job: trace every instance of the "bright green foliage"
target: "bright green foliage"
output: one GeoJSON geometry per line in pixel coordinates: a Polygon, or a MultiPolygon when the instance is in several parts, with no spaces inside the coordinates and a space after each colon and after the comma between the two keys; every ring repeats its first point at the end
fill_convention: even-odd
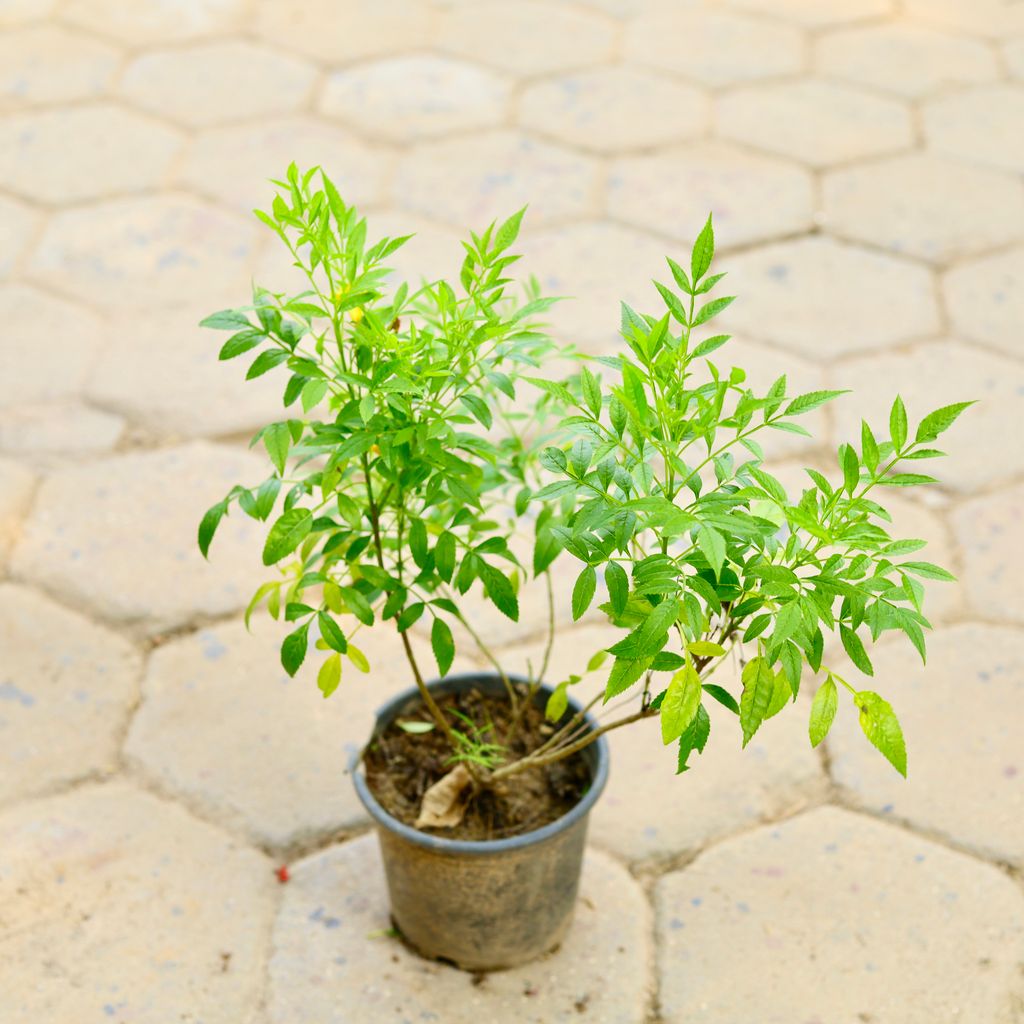
{"type": "MultiPolygon", "coordinates": [[[[302,173],[292,164],[269,211],[256,214],[279,237],[308,281],[308,288],[292,296],[255,287],[251,304],[211,315],[202,324],[231,334],[221,349],[222,360],[256,352],[247,376],[283,373],[284,418],[263,428],[255,439],[266,451],[274,472],[256,487],[236,487],[204,516],[198,536],[204,555],[220,521],[233,503],[256,520],[269,522],[262,560],[279,574],[257,591],[246,617],[265,600],[272,614],[296,623],[282,647],[282,664],[292,675],[304,661],[310,640],[328,652],[317,682],[326,697],[340,685],[342,654],[365,672],[367,659],[351,641],[358,629],[385,621],[404,633],[425,615],[433,620],[430,633],[438,670],[447,673],[455,655],[455,640],[447,619],[460,619],[459,599],[475,588],[512,620],[518,617],[517,589],[522,570],[508,545],[513,523],[508,506],[523,508],[531,495],[532,451],[519,435],[537,415],[514,405],[524,375],[536,375],[553,346],[532,321],[553,303],[530,290],[521,304],[510,297],[506,271],[519,258],[509,253],[523,212],[468,241],[457,284],[433,280],[412,293],[402,284],[389,294],[386,261],[407,239],[368,240],[367,225],[318,168],[302,173]]],[[[540,407],[554,400],[541,391],[540,407]]]]}
{"type": "MultiPolygon", "coordinates": [[[[606,701],[644,681],[643,703],[660,714],[664,739],[681,737],[680,766],[707,740],[706,729],[695,727],[702,686],[692,684],[692,671],[703,683],[726,648],[743,647],[742,693],[735,696],[716,683],[704,683],[703,691],[738,712],[744,744],[797,693],[805,664],[813,675],[822,669],[823,631],[836,631],[853,664],[869,676],[873,671],[865,644],[892,630],[904,633],[924,658],[924,618],[920,578],[952,579],[944,570],[925,562],[902,561],[923,542],[894,540],[885,529],[889,516],[876,500],[877,488],[933,482],[930,476],[898,472],[899,463],[943,454],[927,446],[971,403],[948,406],[927,416],[913,434],[902,400],[895,399],[886,437],[864,422],[859,445],[840,445],[834,479],[808,469],[809,487],[792,496],[766,469],[758,436],[773,430],[807,434],[797,418],[840,395],[836,390],[790,396],[785,375],[763,393],[750,389],[743,369],[730,367],[718,357],[728,335],[700,336],[733,298],[709,296],[723,275],[708,276],[715,246],[710,218],[693,247],[689,273],[669,259],[674,287],[656,282],[667,312],[646,316],[622,304],[623,352],[595,360],[581,371],[576,406],[563,424],[574,436],[568,447],[546,450],[541,461],[553,478],[533,499],[558,503],[562,516],[550,527],[556,542],[584,565],[574,597],[574,616],[591,602],[589,579],[603,578],[608,596],[599,605],[625,636],[608,650],[615,656],[606,688],[606,701]],[[647,702],[652,675],[674,672],[666,692],[647,702]],[[694,666],[681,669],[683,650],[694,666]]],[[[902,773],[906,768],[902,737],[892,707],[875,695],[858,691],[835,676],[853,694],[866,735],[902,773]]],[[[810,727],[812,743],[821,743],[836,712],[836,683],[830,674],[814,702],[810,727]]]]}

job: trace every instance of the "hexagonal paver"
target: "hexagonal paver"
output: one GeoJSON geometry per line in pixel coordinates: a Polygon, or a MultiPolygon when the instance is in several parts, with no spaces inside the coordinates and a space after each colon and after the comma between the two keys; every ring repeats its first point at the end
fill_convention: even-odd
{"type": "Polygon", "coordinates": [[[0,10],[0,27],[6,28],[41,19],[52,13],[58,0],[7,0],[0,10]]]}
{"type": "Polygon", "coordinates": [[[1001,40],[1014,33],[1024,33],[1024,12],[1011,0],[979,0],[975,2],[968,0],[905,0],[904,7],[907,14],[919,19],[971,34],[984,34],[1001,40]]]}
{"type": "Polygon", "coordinates": [[[235,510],[221,526],[211,551],[211,563],[205,563],[196,546],[196,529],[203,512],[237,483],[258,483],[266,474],[261,460],[252,454],[201,443],[177,448],[121,455],[55,471],[38,490],[33,515],[12,557],[12,570],[21,577],[39,583],[76,607],[85,607],[106,618],[156,632],[180,626],[202,616],[221,615],[244,607],[262,576],[259,555],[264,528],[235,510]]]}
{"type": "Polygon", "coordinates": [[[208,126],[239,118],[273,115],[297,110],[309,96],[315,73],[309,64],[270,48],[237,40],[196,44],[186,48],[149,52],[137,58],[127,67],[120,81],[120,91],[127,98],[143,107],[190,125],[208,126]]]}
{"type": "Polygon", "coordinates": [[[0,407],[0,450],[45,464],[75,459],[110,451],[120,439],[124,429],[124,422],[120,417],[76,403],[47,403],[0,407]]]}
{"type": "Polygon", "coordinates": [[[369,58],[425,45],[431,41],[433,18],[427,6],[418,0],[390,0],[370,6],[358,0],[310,0],[299,6],[283,5],[277,0],[257,0],[255,7],[255,29],[271,45],[310,56],[326,62],[338,63],[369,58]]]}
{"type": "Polygon", "coordinates": [[[430,218],[447,221],[461,229],[482,230],[491,220],[505,217],[529,203],[529,222],[534,228],[546,221],[581,216],[590,210],[595,202],[597,169],[592,161],[564,148],[511,131],[500,131],[416,146],[405,155],[398,166],[392,193],[398,202],[430,218]]]}
{"type": "Polygon", "coordinates": [[[900,340],[928,335],[938,329],[939,321],[931,276],[926,270],[893,257],[869,252],[819,236],[759,248],[719,261],[729,273],[729,291],[739,297],[720,319],[742,333],[790,347],[823,362],[844,354],[885,346],[900,340]]]}
{"type": "Polygon", "coordinates": [[[0,97],[21,104],[57,102],[98,97],[108,90],[120,60],[117,50],[95,39],[51,25],[38,25],[7,33],[0,40],[0,97]]]}
{"type": "Polygon", "coordinates": [[[903,104],[845,85],[810,79],[740,89],[718,99],[717,129],[722,136],[818,167],[909,149],[913,140],[910,112],[903,104]]]}
{"type": "Polygon", "coordinates": [[[720,86],[797,72],[802,68],[804,44],[799,31],[734,12],[671,8],[657,13],[638,17],[627,29],[625,44],[625,56],[645,67],[657,67],[691,78],[704,85],[720,86]]]}
{"type": "Polygon", "coordinates": [[[0,988],[12,1020],[74,1020],[89,1024],[129,1020],[138,1024],[166,1024],[169,1006],[184,1020],[229,1024],[251,1020],[258,1004],[277,884],[267,859],[178,808],[123,783],[113,783],[18,806],[0,817],[0,840],[5,851],[5,872],[0,888],[0,908],[5,924],[5,954],[0,963],[0,988]]]}
{"type": "Polygon", "coordinates": [[[249,292],[249,269],[252,257],[253,227],[233,215],[184,195],[171,193],[156,197],[122,198],[62,213],[52,217],[28,266],[30,275],[63,291],[70,292],[87,300],[119,308],[187,303],[199,309],[235,304],[249,292]]]}
{"type": "Polygon", "coordinates": [[[189,437],[249,434],[284,414],[282,396],[286,375],[271,372],[251,381],[244,380],[248,358],[226,363],[218,361],[218,351],[226,336],[198,327],[195,311],[173,312],[153,319],[115,318],[107,330],[108,343],[86,389],[88,396],[104,407],[114,409],[161,437],[189,437]]]}
{"type": "Polygon", "coordinates": [[[156,186],[162,181],[181,143],[176,132],[151,120],[107,103],[89,107],[75,107],[12,115],[0,120],[0,176],[11,188],[28,197],[54,203],[68,203],[156,186]],[[71,150],[76,154],[73,160],[66,159],[71,150]]]}
{"type": "Polygon", "coordinates": [[[1024,134],[1017,130],[1024,117],[1024,86],[994,85],[957,93],[926,102],[923,108],[923,121],[926,140],[930,147],[955,158],[1020,173],[1024,172],[1024,134]]]}
{"type": "Polygon", "coordinates": [[[706,129],[709,114],[707,97],[700,91],[659,75],[632,68],[612,67],[546,79],[528,87],[519,100],[519,122],[525,126],[564,142],[601,152],[614,152],[653,145],[702,134],[706,129]]]}
{"type": "Polygon", "coordinates": [[[534,0],[516,0],[515,4],[467,4],[445,12],[441,20],[437,35],[438,46],[450,52],[519,75],[535,75],[595,65],[612,57],[615,34],[611,23],[602,17],[534,0]]]}
{"type": "Polygon", "coordinates": [[[0,195],[0,280],[7,278],[13,271],[35,232],[37,221],[36,215],[21,203],[0,195]]]}
{"type": "Polygon", "coordinates": [[[958,266],[947,273],[943,281],[943,292],[953,325],[958,334],[987,343],[1015,356],[1024,355],[1024,338],[1021,333],[1021,325],[1024,321],[1024,246],[958,266]]]}
{"type": "Polygon", "coordinates": [[[691,244],[709,212],[714,215],[717,250],[797,233],[812,226],[812,183],[810,175],[796,165],[769,157],[756,156],[732,146],[711,142],[655,154],[625,157],[612,165],[608,181],[609,211],[615,217],[662,234],[671,235],[684,244],[691,244]]]}
{"type": "Polygon", "coordinates": [[[1024,638],[1015,630],[986,625],[968,624],[944,628],[928,638],[928,665],[924,667],[914,649],[896,639],[880,644],[874,654],[876,688],[891,702],[900,719],[908,750],[908,779],[903,781],[863,738],[853,706],[841,706],[828,741],[833,775],[850,801],[925,830],[934,831],[959,844],[1000,860],[1024,863],[1024,762],[1015,721],[1008,709],[1018,707],[1024,692],[1024,638]],[[955,762],[955,776],[950,778],[949,767],[955,762]]]}
{"type": "Polygon", "coordinates": [[[995,442],[1019,416],[1024,392],[1024,365],[953,341],[940,341],[897,353],[879,354],[846,362],[831,373],[832,386],[852,388],[857,396],[856,403],[837,403],[834,412],[840,436],[859,436],[861,416],[887,436],[889,408],[895,393],[902,394],[914,430],[922,417],[934,409],[956,401],[978,400],[939,440],[938,445],[950,458],[900,464],[904,467],[940,478],[943,486],[965,494],[1024,471],[1024,450],[1016,445],[995,442]]]}
{"type": "Polygon", "coordinates": [[[952,515],[952,522],[963,557],[962,579],[972,610],[984,618],[1024,621],[1024,610],[1019,599],[1019,567],[1024,559],[1020,525],[1024,520],[1024,487],[1018,486],[975,498],[958,507],[952,515]]]}
{"type": "Polygon", "coordinates": [[[537,275],[543,294],[566,297],[544,315],[558,341],[577,342],[589,351],[604,353],[620,345],[620,300],[643,312],[663,312],[664,303],[651,283],[651,279],[672,280],[664,256],[671,253],[671,247],[645,234],[623,226],[604,222],[589,222],[546,231],[523,232],[520,248],[524,254],[522,273],[537,275]]]}
{"type": "Polygon", "coordinates": [[[35,482],[34,474],[25,466],[10,459],[0,457],[0,569],[4,568],[10,551],[21,535],[23,520],[29,509],[35,482]]]}
{"type": "Polygon", "coordinates": [[[980,41],[949,34],[921,25],[905,23],[891,23],[852,28],[824,35],[815,44],[815,68],[821,73],[908,97],[921,97],[948,87],[992,81],[997,76],[994,56],[988,47],[980,41]]]}
{"type": "Polygon", "coordinates": [[[1011,77],[1018,79],[1024,79],[1024,36],[1008,41],[1002,47],[1004,62],[1011,77]]]}
{"type": "Polygon", "coordinates": [[[453,131],[495,126],[500,122],[508,100],[509,86],[504,79],[474,65],[455,59],[424,54],[391,58],[337,72],[329,77],[319,103],[322,112],[359,128],[366,133],[398,142],[445,134],[453,131]]]}
{"type": "Polygon", "coordinates": [[[852,23],[891,13],[893,9],[892,0],[830,0],[826,5],[818,0],[728,0],[729,6],[766,15],[799,25],[815,28],[852,23]]]}
{"type": "Polygon", "coordinates": [[[738,1021],[895,1021],[918,1024],[957,1018],[1010,1022],[1024,989],[1017,963],[1024,954],[1024,899],[1015,884],[996,869],[880,823],[834,808],[821,808],[783,824],[759,829],[707,852],[685,870],[663,877],[656,889],[658,935],[660,939],[661,1013],[667,1024],[734,1024],[738,1021]]]}
{"type": "Polygon", "coordinates": [[[163,43],[169,40],[191,39],[240,27],[247,4],[246,0],[151,0],[143,4],[130,0],[68,0],[62,4],[60,13],[63,20],[109,37],[133,44],[163,43]]]}
{"type": "Polygon", "coordinates": [[[253,208],[269,209],[276,189],[270,179],[283,179],[288,165],[293,159],[303,170],[317,165],[322,166],[340,190],[346,201],[361,204],[374,202],[380,197],[387,166],[386,157],[343,129],[308,117],[262,119],[258,122],[213,129],[200,133],[189,145],[181,170],[182,182],[192,190],[234,207],[248,216],[253,208]]]}
{"type": "Polygon", "coordinates": [[[845,237],[930,260],[944,262],[1013,241],[1024,233],[1024,185],[1010,176],[931,155],[914,154],[826,174],[823,186],[823,221],[826,227],[845,237]]]}
{"type": "Polygon", "coordinates": [[[366,836],[295,864],[274,931],[268,1004],[270,1024],[288,1024],[300,1020],[338,1020],[338,993],[344,993],[344,1010],[353,1020],[418,1020],[462,1024],[509,1019],[526,1024],[589,1019],[617,1024],[639,1024],[646,1019],[647,987],[650,968],[649,908],[639,885],[616,862],[596,851],[587,852],[573,927],[557,952],[534,963],[480,977],[419,958],[396,939],[383,934],[389,927],[387,898],[376,837],[366,836]]]}
{"type": "Polygon", "coordinates": [[[0,375],[0,405],[22,402],[36,402],[73,396],[79,393],[100,349],[101,343],[101,323],[96,316],[76,304],[55,297],[29,285],[10,284],[0,287],[0,362],[7,371],[0,375]],[[45,349],[47,357],[44,361],[39,358],[40,349],[45,349]]]}
{"type": "MultiPolygon", "coordinates": [[[[396,634],[383,628],[361,635],[357,642],[372,664],[368,676],[345,663],[340,691],[326,701],[314,682],[324,655],[311,649],[307,663],[294,680],[280,666],[280,642],[286,630],[265,616],[254,617],[251,636],[240,622],[212,627],[159,648],[152,656],[144,682],[142,705],[134,718],[125,749],[127,757],[163,789],[200,808],[206,817],[240,827],[262,844],[279,849],[321,840],[340,830],[366,821],[349,775],[349,764],[369,737],[377,708],[393,695],[409,688],[414,682],[396,634]]],[[[428,643],[416,641],[416,655],[426,674],[436,668],[428,643]]],[[[473,668],[461,660],[455,671],[473,668]]]]}
{"type": "Polygon", "coordinates": [[[25,587],[0,583],[0,638],[5,654],[0,680],[0,735],[4,736],[5,770],[0,780],[0,803],[37,794],[49,788],[93,774],[110,772],[116,766],[120,738],[136,696],[142,661],[140,654],[121,638],[25,587]]]}

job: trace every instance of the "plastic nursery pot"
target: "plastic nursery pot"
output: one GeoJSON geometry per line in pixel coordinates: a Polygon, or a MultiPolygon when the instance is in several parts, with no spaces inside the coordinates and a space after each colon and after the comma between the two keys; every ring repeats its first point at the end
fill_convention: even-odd
{"type": "MultiPolygon", "coordinates": [[[[581,800],[560,818],[536,830],[512,837],[487,841],[455,840],[413,829],[389,815],[370,792],[361,761],[352,772],[358,796],[377,825],[390,897],[392,920],[407,942],[426,958],[444,960],[466,970],[493,970],[518,966],[557,947],[570,925],[577,895],[589,813],[605,786],[609,764],[608,742],[602,736],[582,751],[592,782],[581,800]]],[[[472,688],[503,696],[505,686],[496,674],[470,672],[427,684],[436,695],[472,688]]],[[[409,689],[379,709],[373,736],[423,703],[416,688],[409,689]]],[[[574,715],[581,709],[571,698],[566,716],[574,715]]],[[[552,690],[541,686],[537,701],[545,701],[552,690]]],[[[511,676],[513,682],[526,683],[521,677],[511,676]]]]}

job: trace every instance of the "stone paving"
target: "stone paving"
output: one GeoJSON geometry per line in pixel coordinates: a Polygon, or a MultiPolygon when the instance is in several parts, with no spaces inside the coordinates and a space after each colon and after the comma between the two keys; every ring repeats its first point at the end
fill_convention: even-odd
{"type": "MultiPolygon", "coordinates": [[[[1020,587],[1024,500],[1024,3],[1005,0],[0,0],[0,1019],[5,1024],[335,1024],[395,1021],[640,1024],[1009,1024],[1024,1021],[1024,629],[1020,587]],[[414,958],[390,933],[378,855],[345,771],[380,702],[408,683],[395,643],[376,634],[365,643],[375,668],[324,703],[307,673],[289,681],[277,664],[275,624],[260,618],[247,636],[240,615],[260,575],[258,530],[235,515],[222,528],[211,565],[194,550],[197,518],[233,482],[259,478],[246,439],[278,404],[273,377],[246,385],[195,323],[210,310],[243,301],[251,279],[286,288],[294,272],[249,212],[290,159],[325,165],[381,232],[419,234],[396,262],[402,275],[457,267],[459,234],[529,202],[522,265],[552,291],[577,297],[553,313],[556,334],[596,354],[615,347],[618,297],[652,307],[665,253],[678,255],[713,208],[722,260],[741,299],[726,314],[737,360],[763,381],[786,369],[801,388],[852,387],[875,419],[898,388],[914,416],[959,397],[981,399],[949,435],[943,487],[893,498],[897,530],[928,539],[963,582],[934,592],[929,665],[889,642],[876,653],[878,685],[900,712],[909,745],[910,781],[898,780],[843,713],[822,752],[806,744],[806,702],[766,726],[746,753],[720,736],[694,771],[677,780],[672,756],[641,729],[614,733],[612,780],[595,812],[575,927],[558,953],[519,970],[476,978],[414,958]]],[[[780,438],[778,475],[789,483],[860,426],[851,401],[815,415],[820,442],[780,438]]],[[[543,609],[528,598],[522,628],[479,617],[514,669],[538,654],[543,609]]],[[[574,652],[602,643],[601,624],[561,625],[551,674],[570,671],[574,652]]]]}

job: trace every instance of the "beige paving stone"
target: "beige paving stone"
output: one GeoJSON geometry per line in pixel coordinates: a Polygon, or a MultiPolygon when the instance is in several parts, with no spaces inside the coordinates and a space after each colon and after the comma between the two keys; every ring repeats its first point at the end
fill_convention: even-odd
{"type": "Polygon", "coordinates": [[[0,817],[0,836],[5,852],[5,872],[0,884],[0,910],[6,923],[0,962],[0,985],[12,1021],[72,1019],[86,1024],[102,1024],[113,1019],[149,1024],[166,1024],[170,1007],[181,1019],[227,1024],[250,1020],[259,1002],[277,882],[266,859],[178,808],[122,783],[113,783],[18,806],[0,817]]]}
{"type": "Polygon", "coordinates": [[[50,465],[110,451],[122,435],[125,423],[120,417],[76,403],[70,404],[61,403],[6,406],[0,409],[0,451],[29,458],[39,464],[50,465]]]}
{"type": "Polygon", "coordinates": [[[35,483],[35,476],[28,467],[8,458],[0,457],[0,572],[5,568],[10,550],[21,536],[24,518],[28,514],[35,483]]]}
{"type": "Polygon", "coordinates": [[[815,28],[846,24],[875,18],[893,13],[893,0],[831,0],[826,4],[816,0],[725,0],[731,7],[765,15],[798,25],[815,28]]]}
{"type": "Polygon", "coordinates": [[[0,38],[0,98],[21,105],[96,98],[108,91],[121,58],[116,48],[97,40],[63,28],[49,25],[38,25],[7,33],[0,38]]]}
{"type": "Polygon", "coordinates": [[[158,196],[116,199],[52,216],[28,266],[30,277],[85,300],[125,309],[187,303],[201,309],[235,303],[249,291],[249,270],[253,254],[253,230],[247,221],[181,193],[162,193],[158,196]]]}
{"type": "Polygon", "coordinates": [[[56,6],[58,0],[5,0],[0,9],[0,27],[5,28],[42,19],[51,14],[56,6]]]}
{"type": "Polygon", "coordinates": [[[61,5],[60,16],[64,21],[130,44],[151,44],[202,37],[242,27],[247,0],[147,0],[143,4],[133,0],[67,0],[61,5]]]}
{"type": "Polygon", "coordinates": [[[839,436],[859,436],[861,415],[877,430],[887,434],[889,407],[897,391],[903,397],[911,423],[911,434],[924,415],[939,407],[956,401],[977,400],[939,440],[938,445],[950,458],[901,464],[913,471],[927,473],[940,479],[943,487],[964,494],[1014,476],[1024,470],[1024,451],[1017,444],[1000,444],[997,439],[1019,421],[1021,396],[1024,392],[1024,368],[1019,363],[972,348],[960,342],[944,340],[914,347],[910,350],[851,360],[831,372],[832,386],[852,388],[858,397],[855,403],[838,404],[835,411],[839,436]]]}
{"type": "MultiPolygon", "coordinates": [[[[947,627],[928,637],[928,666],[923,666],[916,652],[897,638],[879,645],[874,654],[875,678],[863,684],[887,697],[899,716],[908,751],[908,779],[903,781],[863,738],[853,706],[841,706],[828,741],[833,776],[850,802],[926,831],[931,831],[987,857],[1018,863],[1024,862],[1024,775],[1018,731],[1007,709],[1017,707],[1021,696],[1024,640],[1017,631],[978,623],[947,627]],[[950,766],[956,764],[954,780],[949,778],[950,766]]],[[[849,665],[847,678],[854,682],[857,672],[849,665]]],[[[842,663],[836,669],[846,675],[842,663]]]]}
{"type": "Polygon", "coordinates": [[[506,217],[529,203],[529,222],[534,228],[548,221],[584,216],[595,203],[597,170],[594,162],[565,148],[512,131],[495,131],[468,137],[423,144],[410,149],[399,163],[391,193],[397,202],[430,218],[449,222],[460,229],[482,230],[492,220],[506,217]]]}
{"type": "Polygon", "coordinates": [[[310,64],[270,48],[239,40],[219,42],[202,42],[183,48],[148,52],[137,58],[127,67],[120,81],[120,93],[138,105],[188,125],[209,126],[237,119],[264,117],[298,110],[309,97],[316,71],[310,64]]]}
{"type": "MultiPolygon", "coordinates": [[[[711,738],[703,754],[693,759],[689,772],[677,777],[677,747],[664,748],[656,721],[642,721],[610,732],[611,769],[608,788],[591,815],[591,841],[634,863],[657,860],[697,850],[707,843],[769,818],[793,811],[824,796],[826,779],[807,737],[807,704],[803,701],[786,709],[764,727],[743,751],[737,718],[711,698],[705,701],[712,723],[711,738]]],[[[553,684],[581,672],[592,655],[622,638],[623,632],[603,623],[558,630],[546,679],[553,684]]],[[[538,672],[544,655],[541,643],[510,647],[501,655],[507,671],[525,672],[527,658],[538,672]]],[[[607,667],[592,674],[573,689],[573,696],[584,703],[602,690],[607,677],[607,667]]],[[[598,721],[609,722],[636,710],[639,688],[632,698],[597,707],[598,721]]],[[[726,663],[713,680],[739,694],[738,670],[726,663]]],[[[578,564],[566,559],[565,566],[578,564]]]]}
{"type": "Polygon", "coordinates": [[[0,803],[29,797],[88,775],[109,773],[116,767],[120,737],[136,698],[142,663],[140,653],[120,637],[30,589],[12,584],[0,584],[0,642],[5,653],[0,680],[0,730],[5,752],[5,769],[0,781],[0,803]]]}
{"type": "Polygon", "coordinates": [[[958,334],[987,343],[1017,357],[1024,355],[1024,338],[1021,333],[1021,325],[1024,321],[1024,247],[1017,248],[956,266],[944,276],[942,286],[946,303],[954,328],[958,334]]]}
{"type": "Polygon", "coordinates": [[[703,85],[722,86],[799,72],[804,62],[804,43],[800,32],[783,25],[773,24],[762,19],[724,10],[674,9],[670,8],[654,14],[642,14],[628,26],[624,46],[626,57],[645,67],[656,67],[690,78],[703,85]]]}
{"type": "Polygon", "coordinates": [[[1024,80],[1024,36],[1020,36],[1004,43],[1002,47],[1003,61],[1011,77],[1017,79],[1024,80]]]}
{"type": "Polygon", "coordinates": [[[386,158],[344,129],[307,117],[271,118],[255,123],[214,129],[203,132],[189,146],[181,169],[182,183],[197,192],[249,214],[253,208],[269,209],[277,188],[270,179],[283,180],[287,166],[293,160],[304,170],[317,165],[322,166],[347,201],[362,204],[376,202],[382,194],[388,163],[386,158]]]}
{"type": "Polygon", "coordinates": [[[597,65],[609,59],[613,54],[615,33],[611,22],[601,16],[534,0],[517,0],[516,4],[482,3],[460,6],[444,12],[437,33],[437,45],[446,51],[519,75],[536,75],[597,65]]]}
{"type": "Polygon", "coordinates": [[[420,0],[385,0],[369,5],[359,0],[310,0],[298,6],[274,0],[256,0],[254,25],[257,32],[270,44],[333,63],[361,60],[430,44],[432,39],[434,19],[428,5],[420,0]]]}
{"type": "Polygon", "coordinates": [[[701,143],[653,154],[623,157],[612,165],[607,185],[609,214],[637,226],[677,238],[684,246],[692,243],[709,212],[714,216],[716,249],[720,251],[736,245],[745,245],[803,231],[812,225],[812,177],[798,166],[775,158],[753,155],[734,146],[718,143],[701,143]]]}
{"type": "Polygon", "coordinates": [[[396,142],[402,142],[459,131],[497,126],[501,121],[509,98],[509,84],[505,79],[479,67],[459,60],[427,54],[391,58],[335,72],[328,78],[319,103],[321,112],[358,128],[365,133],[396,142]]]}
{"type": "Polygon", "coordinates": [[[79,393],[102,345],[102,323],[94,314],[76,303],[65,301],[31,286],[19,283],[0,286],[0,361],[6,372],[0,374],[0,407],[19,402],[31,403],[75,396],[79,393]]]}
{"type": "Polygon", "coordinates": [[[528,87],[519,100],[519,123],[562,142],[601,152],[617,152],[671,142],[705,133],[709,118],[709,101],[703,92],[646,70],[623,67],[610,67],[544,79],[528,87]]]}
{"type": "Polygon", "coordinates": [[[110,104],[103,104],[10,115],[0,119],[0,176],[12,189],[29,198],[52,203],[69,203],[154,187],[161,183],[182,141],[176,132],[149,119],[110,104]]]}
{"type": "Polygon", "coordinates": [[[820,73],[911,98],[922,97],[947,88],[991,81],[997,76],[993,51],[980,41],[940,31],[924,25],[905,22],[895,22],[849,28],[824,35],[815,42],[815,69],[820,73]]]}
{"type": "Polygon", "coordinates": [[[397,940],[382,934],[389,928],[387,901],[376,837],[366,836],[297,863],[275,926],[270,971],[269,1017],[272,1024],[290,1024],[298,1020],[418,1020],[462,1024],[508,1019],[524,1024],[593,1019],[610,1024],[640,1024],[645,1020],[651,949],[648,933],[650,912],[640,887],[619,864],[597,851],[587,851],[573,927],[558,951],[530,965],[486,975],[483,980],[441,964],[421,960],[397,940]]]}
{"type": "Polygon", "coordinates": [[[21,203],[4,196],[0,196],[0,282],[12,275],[35,232],[38,219],[34,213],[21,203]]]}
{"type": "Polygon", "coordinates": [[[196,547],[196,532],[201,515],[236,483],[255,484],[264,476],[262,461],[254,455],[198,442],[182,447],[119,455],[59,470],[45,479],[36,497],[33,515],[12,557],[12,572],[58,594],[63,602],[95,612],[98,616],[153,633],[181,626],[199,617],[227,614],[244,606],[261,577],[260,552],[264,527],[235,510],[219,529],[207,564],[196,547]]]}
{"type": "Polygon", "coordinates": [[[924,21],[969,34],[990,36],[999,39],[1013,33],[1024,32],[1024,11],[1012,0],[916,0],[906,0],[904,7],[907,14],[924,21]]]}
{"type": "Polygon", "coordinates": [[[823,237],[810,237],[763,247],[732,256],[727,261],[729,291],[739,298],[721,317],[722,323],[740,333],[794,349],[823,363],[842,355],[887,346],[904,339],[925,336],[938,330],[939,322],[931,275],[924,269],[883,254],[870,252],[823,237]]]}
{"type": "Polygon", "coordinates": [[[927,101],[922,109],[925,138],[929,147],[954,158],[1019,173],[1024,172],[1024,134],[1017,130],[1024,119],[1024,87],[1017,85],[994,85],[961,92],[927,101]]]}
{"type": "Polygon", "coordinates": [[[952,514],[952,524],[962,556],[962,580],[972,611],[986,619],[1024,622],[1024,609],[1021,605],[1018,570],[1024,559],[1024,545],[1021,538],[1021,524],[1024,520],[1024,487],[1018,486],[971,499],[956,508],[952,514]]]}
{"type": "Polygon", "coordinates": [[[218,362],[218,352],[228,334],[198,327],[199,311],[179,310],[151,319],[117,317],[109,324],[106,334],[108,343],[85,389],[90,398],[105,408],[113,409],[158,437],[171,438],[248,434],[284,415],[282,397],[286,375],[276,371],[247,382],[244,378],[251,357],[228,362],[218,362]]]}
{"type": "MultiPolygon", "coordinates": [[[[344,828],[363,823],[366,817],[350,779],[349,765],[370,736],[376,710],[391,697],[414,684],[397,635],[389,627],[359,634],[358,643],[372,664],[367,676],[346,661],[340,689],[326,701],[316,687],[316,674],[325,655],[311,648],[305,666],[293,680],[280,665],[280,641],[291,627],[284,628],[263,615],[254,616],[251,636],[240,621],[212,627],[162,646],[151,658],[143,687],[143,702],[135,717],[125,747],[126,757],[164,790],[199,808],[206,817],[241,828],[259,842],[275,849],[321,840],[344,828]]],[[[428,642],[417,642],[416,653],[426,675],[437,675],[428,642]]],[[[473,667],[460,659],[454,672],[473,667]]]]}
{"type": "Polygon", "coordinates": [[[842,84],[812,79],[801,79],[789,82],[740,89],[719,98],[717,116],[718,133],[724,137],[818,167],[824,167],[849,161],[909,149],[913,140],[909,109],[901,103],[842,84]]]}
{"type": "Polygon", "coordinates": [[[1011,176],[932,155],[914,154],[827,173],[823,183],[823,225],[837,235],[933,261],[944,262],[978,253],[1018,239],[1024,232],[1024,186],[1011,176]]]}
{"type": "Polygon", "coordinates": [[[537,276],[543,294],[566,297],[548,312],[547,317],[556,341],[576,343],[590,352],[605,354],[624,345],[620,337],[620,299],[641,312],[663,313],[664,303],[651,283],[651,278],[671,282],[671,275],[665,261],[665,254],[677,256],[668,245],[646,234],[621,225],[598,221],[543,231],[522,231],[520,248],[524,255],[520,272],[537,276]]]}
{"type": "Polygon", "coordinates": [[[667,1024],[733,1024],[738,1021],[872,1021],[881,1024],[927,1024],[946,1019],[1011,1022],[1024,991],[1018,965],[1024,946],[1021,922],[1024,902],[1017,886],[997,870],[911,834],[836,808],[823,808],[733,839],[701,856],[692,866],[662,878],[656,890],[662,1017],[667,1024]],[[749,970],[737,971],[738,962],[751,965],[749,970]]]}

